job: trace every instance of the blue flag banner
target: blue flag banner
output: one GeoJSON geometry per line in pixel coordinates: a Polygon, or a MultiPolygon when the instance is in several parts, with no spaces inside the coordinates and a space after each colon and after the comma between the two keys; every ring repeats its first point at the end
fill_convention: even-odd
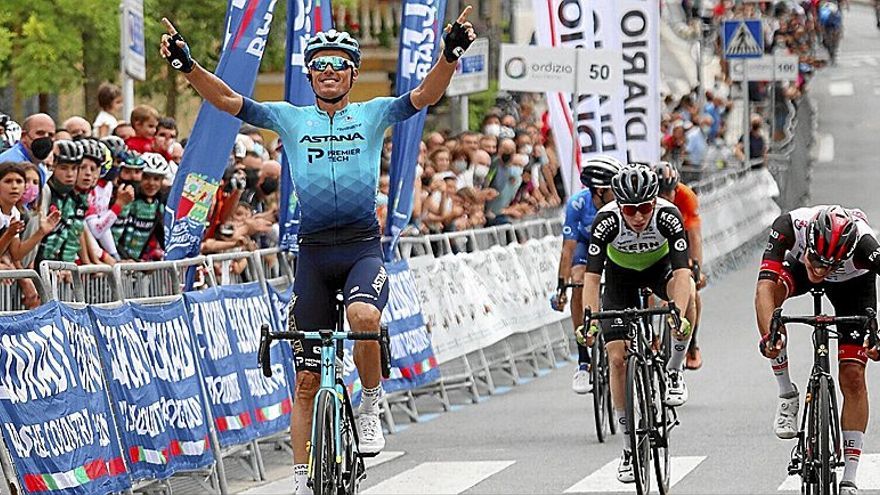
{"type": "Polygon", "coordinates": [[[229,330],[224,308],[224,301],[218,287],[184,294],[190,314],[206,391],[220,444],[224,447],[246,443],[257,437],[252,412],[254,407],[249,394],[235,336],[229,330]]]}
{"type": "Polygon", "coordinates": [[[384,381],[384,389],[389,392],[414,389],[440,379],[439,367],[434,354],[430,336],[425,325],[420,306],[418,290],[411,272],[405,259],[393,262],[386,263],[386,269],[388,273],[390,290],[388,303],[382,315],[382,321],[389,329],[392,370],[390,378],[384,381]]]}
{"type": "Polygon", "coordinates": [[[193,470],[207,466],[214,462],[213,452],[210,447],[207,412],[205,408],[200,381],[196,350],[187,312],[183,299],[166,304],[149,306],[131,303],[131,309],[136,326],[140,328],[141,335],[152,362],[162,399],[162,405],[171,437],[171,442],[168,454],[175,469],[193,470]]]}
{"type": "Polygon", "coordinates": [[[273,325],[272,310],[263,294],[260,282],[220,287],[226,319],[229,323],[230,339],[234,339],[247,385],[247,394],[253,399],[255,427],[260,437],[282,431],[290,426],[290,414],[292,406],[289,382],[283,360],[286,358],[280,342],[273,343],[270,354],[273,374],[270,378],[264,376],[258,362],[258,352],[260,341],[260,329],[263,324],[273,325]]]}
{"type": "Polygon", "coordinates": [[[151,357],[151,352],[144,340],[141,329],[134,320],[131,309],[127,304],[113,309],[90,307],[94,321],[99,350],[105,375],[109,378],[109,384],[116,421],[127,457],[126,462],[133,479],[151,478],[164,479],[175,473],[175,467],[169,454],[172,440],[172,433],[164,407],[165,402],[151,357]]]}
{"type": "Polygon", "coordinates": [[[126,490],[131,486],[116,434],[87,313],[70,311],[63,319],[60,304],[54,301],[22,315],[0,317],[0,417],[3,438],[8,448],[20,483],[25,493],[46,493],[76,495],[104,494],[126,490]]]}
{"type": "MultiPolygon", "coordinates": [[[[397,73],[395,87],[398,96],[414,89],[422,82],[435,61],[439,51],[440,38],[446,6],[446,0],[403,0],[401,33],[397,73]]],[[[427,107],[413,117],[394,125],[393,131],[388,214],[384,234],[392,238],[392,242],[384,244],[385,260],[392,260],[397,238],[409,221],[413,205],[413,190],[417,163],[427,107]]]]}
{"type": "MultiPolygon", "coordinates": [[[[199,254],[203,234],[237,133],[241,124],[240,120],[219,110],[208,102],[203,102],[201,106],[166,205],[164,224],[166,246],[165,259],[174,260],[195,256],[199,254]]],[[[252,94],[260,62],[264,51],[276,0],[241,0],[228,2],[225,27],[227,26],[222,53],[215,74],[228,84],[235,92],[248,96],[252,94]]]]}
{"type": "MultiPolygon", "coordinates": [[[[314,105],[315,98],[309,82],[306,77],[307,71],[303,54],[307,40],[317,32],[329,30],[332,26],[332,12],[330,0],[288,0],[287,31],[285,85],[285,100],[294,105],[301,106],[314,105]]],[[[280,193],[279,224],[280,228],[279,243],[282,250],[296,252],[298,248],[297,237],[299,226],[299,212],[297,199],[291,178],[290,165],[285,152],[281,161],[282,165],[280,193]]]]}

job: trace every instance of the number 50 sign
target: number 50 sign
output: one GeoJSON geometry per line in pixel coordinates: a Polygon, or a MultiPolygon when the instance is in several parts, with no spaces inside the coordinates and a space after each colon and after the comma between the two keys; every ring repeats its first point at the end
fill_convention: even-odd
{"type": "Polygon", "coordinates": [[[586,93],[606,95],[614,95],[622,91],[622,55],[608,50],[591,50],[577,49],[578,55],[578,70],[577,91],[582,94],[586,93]]]}

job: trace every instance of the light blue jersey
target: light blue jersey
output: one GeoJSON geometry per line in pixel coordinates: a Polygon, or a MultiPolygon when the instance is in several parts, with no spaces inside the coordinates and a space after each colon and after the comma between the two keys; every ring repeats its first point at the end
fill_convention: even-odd
{"type": "Polygon", "coordinates": [[[359,103],[351,103],[331,117],[315,105],[298,107],[285,102],[259,103],[246,98],[237,117],[253,125],[272,130],[280,135],[290,164],[291,176],[301,209],[299,240],[300,244],[339,244],[380,237],[376,208],[380,161],[384,132],[392,124],[406,119],[419,112],[411,103],[409,92],[399,97],[382,97],[359,103]]]}

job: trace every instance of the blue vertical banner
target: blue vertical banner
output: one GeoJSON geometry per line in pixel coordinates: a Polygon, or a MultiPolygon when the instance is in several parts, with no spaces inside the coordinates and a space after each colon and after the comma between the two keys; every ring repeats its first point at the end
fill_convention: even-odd
{"type": "MultiPolygon", "coordinates": [[[[166,248],[165,259],[176,260],[198,255],[205,227],[210,217],[211,210],[241,122],[233,116],[222,112],[208,102],[203,101],[166,205],[164,224],[166,248]]],[[[223,49],[215,73],[235,91],[249,97],[253,92],[259,66],[266,44],[276,0],[230,0],[227,9],[223,49]]]]}
{"type": "Polygon", "coordinates": [[[281,341],[273,343],[270,352],[273,373],[271,377],[265,377],[258,363],[258,352],[260,341],[260,329],[263,324],[273,325],[272,311],[259,282],[237,285],[223,286],[219,289],[224,299],[223,305],[229,326],[230,338],[235,340],[247,387],[247,392],[254,404],[253,415],[255,429],[260,437],[282,431],[290,427],[290,415],[292,408],[290,382],[283,362],[285,358],[290,359],[284,353],[281,341]]]}
{"type": "MultiPolygon", "coordinates": [[[[314,93],[306,76],[307,72],[303,54],[307,40],[317,32],[328,30],[333,27],[331,5],[330,0],[288,0],[288,5],[285,84],[285,100],[296,106],[306,106],[315,104],[314,93]]],[[[279,245],[283,251],[297,252],[297,237],[299,226],[299,207],[291,177],[290,166],[286,153],[282,153],[282,167],[280,193],[279,224],[280,228],[279,245]]]]}
{"type": "Polygon", "coordinates": [[[26,314],[0,317],[0,428],[24,493],[47,493],[67,495],[105,494],[127,490],[131,485],[120,448],[104,385],[104,380],[87,310],[69,311],[54,301],[26,314]]]}
{"type": "MultiPolygon", "coordinates": [[[[439,54],[440,41],[447,0],[403,0],[401,33],[395,91],[398,96],[414,89],[422,82],[439,54]]],[[[393,145],[390,172],[389,210],[384,234],[393,238],[392,242],[384,244],[384,255],[386,260],[392,260],[397,239],[409,220],[412,210],[415,173],[427,108],[412,117],[393,126],[393,145]]]]}
{"type": "Polygon", "coordinates": [[[222,297],[218,286],[203,290],[185,293],[184,297],[189,310],[205,387],[208,397],[208,405],[211,409],[220,445],[225,447],[247,443],[257,437],[252,411],[253,407],[238,350],[238,342],[229,330],[222,297]]]}

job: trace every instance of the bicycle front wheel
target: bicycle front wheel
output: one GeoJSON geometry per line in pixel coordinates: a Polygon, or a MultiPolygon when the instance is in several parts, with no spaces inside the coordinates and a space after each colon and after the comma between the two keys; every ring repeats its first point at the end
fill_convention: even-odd
{"type": "Polygon", "coordinates": [[[591,349],[591,370],[593,385],[593,397],[595,422],[597,438],[600,443],[604,443],[606,438],[606,427],[615,420],[608,414],[610,399],[610,388],[608,380],[608,371],[607,354],[604,349],[604,343],[601,335],[596,338],[591,349]]]}
{"type": "Polygon", "coordinates": [[[650,435],[653,428],[653,423],[649,405],[649,389],[647,371],[638,356],[632,354],[627,361],[626,402],[626,416],[629,441],[631,449],[636,490],[639,495],[647,495],[650,490],[651,449],[650,435]]]}
{"type": "Polygon", "coordinates": [[[667,495],[669,491],[670,463],[669,444],[669,433],[672,420],[670,413],[671,408],[665,405],[663,399],[666,395],[665,366],[655,360],[650,366],[651,388],[649,392],[651,400],[650,406],[652,411],[653,425],[651,446],[658,491],[661,495],[667,495]]]}
{"type": "Polygon", "coordinates": [[[335,399],[331,391],[327,390],[320,390],[316,397],[316,405],[313,429],[313,436],[311,450],[311,466],[312,488],[314,495],[337,495],[339,484],[339,470],[340,466],[337,462],[337,457],[335,437],[336,428],[337,410],[335,399]]]}
{"type": "Polygon", "coordinates": [[[818,475],[819,487],[818,494],[823,495],[833,495],[836,491],[836,475],[834,468],[832,447],[830,443],[831,436],[831,398],[828,377],[823,376],[819,378],[817,411],[818,415],[818,436],[817,440],[818,452],[817,458],[819,471],[818,475]]]}

